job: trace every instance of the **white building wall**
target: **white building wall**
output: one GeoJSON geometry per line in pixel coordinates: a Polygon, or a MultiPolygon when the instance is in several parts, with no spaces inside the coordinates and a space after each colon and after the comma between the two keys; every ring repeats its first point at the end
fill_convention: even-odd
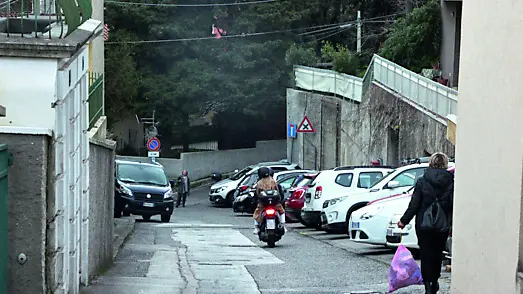
{"type": "Polygon", "coordinates": [[[54,59],[9,57],[0,57],[0,102],[6,109],[6,117],[0,117],[0,126],[22,127],[54,129],[55,119],[55,110],[52,103],[56,100],[55,94],[56,88],[56,73],[58,60],[54,59]]]}
{"type": "Polygon", "coordinates": [[[522,192],[523,127],[523,85],[521,81],[523,64],[521,33],[523,29],[523,1],[505,1],[476,0],[463,2],[462,36],[459,101],[456,153],[459,167],[456,176],[453,245],[452,294],[492,293],[501,294],[516,293],[520,240],[522,192]]]}
{"type": "Polygon", "coordinates": [[[54,278],[61,286],[62,293],[78,293],[80,280],[87,284],[88,272],[89,204],[89,173],[88,169],[89,141],[87,134],[88,108],[87,102],[88,92],[88,51],[86,46],[82,50],[59,70],[57,74],[57,109],[55,136],[55,166],[56,212],[60,217],[56,219],[56,242],[59,255],[63,256],[63,263],[56,263],[56,268],[53,272],[58,276],[54,278]]]}

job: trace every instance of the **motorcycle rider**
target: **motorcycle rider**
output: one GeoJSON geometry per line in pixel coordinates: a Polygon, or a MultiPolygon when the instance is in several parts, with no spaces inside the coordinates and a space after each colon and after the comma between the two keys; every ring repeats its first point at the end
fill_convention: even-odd
{"type": "MultiPolygon", "coordinates": [[[[265,167],[258,168],[258,171],[259,180],[256,184],[256,191],[255,195],[257,201],[261,192],[267,190],[276,190],[280,191],[282,190],[278,187],[278,183],[271,177],[271,169],[265,167]]],[[[253,233],[258,235],[259,231],[259,225],[261,221],[263,221],[262,213],[266,207],[258,201],[257,207],[253,214],[254,222],[255,227],[253,233]]],[[[276,211],[277,210],[280,223],[283,225],[285,224],[285,211],[281,203],[278,203],[275,207],[276,211]]],[[[287,229],[284,227],[286,232],[287,229]]]]}

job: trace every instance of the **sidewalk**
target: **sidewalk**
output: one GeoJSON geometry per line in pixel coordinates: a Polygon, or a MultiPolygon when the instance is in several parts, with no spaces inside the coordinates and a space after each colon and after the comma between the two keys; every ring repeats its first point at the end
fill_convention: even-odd
{"type": "Polygon", "coordinates": [[[113,261],[118,253],[126,238],[133,232],[135,224],[135,220],[141,218],[137,216],[126,217],[118,218],[114,219],[114,229],[113,233],[114,237],[113,242],[113,261]]]}

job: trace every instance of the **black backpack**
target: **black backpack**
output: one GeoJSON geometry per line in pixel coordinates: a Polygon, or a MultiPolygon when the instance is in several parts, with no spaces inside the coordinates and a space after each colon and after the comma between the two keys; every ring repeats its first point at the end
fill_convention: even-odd
{"type": "Polygon", "coordinates": [[[424,212],[422,217],[422,221],[420,225],[421,230],[427,231],[446,232],[450,231],[450,224],[449,219],[442,206],[440,203],[441,199],[445,198],[449,195],[445,195],[447,196],[441,198],[433,197],[434,201],[424,212]]]}

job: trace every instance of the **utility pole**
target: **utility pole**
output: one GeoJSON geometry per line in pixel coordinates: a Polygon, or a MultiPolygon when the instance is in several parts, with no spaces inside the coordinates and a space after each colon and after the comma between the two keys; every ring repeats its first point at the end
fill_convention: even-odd
{"type": "Polygon", "coordinates": [[[361,12],[361,11],[358,10],[357,15],[357,53],[360,53],[361,51],[361,50],[362,29],[361,12]]]}

